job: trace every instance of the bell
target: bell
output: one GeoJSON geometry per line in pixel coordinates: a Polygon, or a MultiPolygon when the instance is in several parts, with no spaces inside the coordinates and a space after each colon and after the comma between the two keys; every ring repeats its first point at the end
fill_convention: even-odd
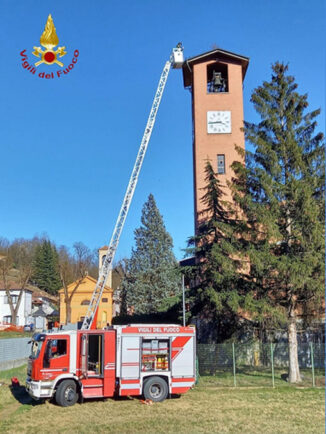
{"type": "Polygon", "coordinates": [[[224,83],[224,81],[222,77],[222,73],[221,72],[217,72],[213,71],[213,83],[214,87],[217,86],[222,86],[224,83]]]}

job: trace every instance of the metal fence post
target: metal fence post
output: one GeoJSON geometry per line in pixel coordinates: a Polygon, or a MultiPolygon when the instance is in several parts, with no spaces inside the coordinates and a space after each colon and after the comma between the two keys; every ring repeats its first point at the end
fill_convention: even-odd
{"type": "Polygon", "coordinates": [[[196,379],[195,384],[197,385],[199,381],[200,374],[199,373],[199,364],[198,355],[196,355],[196,379]]]}
{"type": "Polygon", "coordinates": [[[232,343],[232,347],[233,359],[233,371],[234,383],[234,387],[236,387],[236,373],[235,356],[235,348],[234,343],[232,343]]]}
{"type": "Polygon", "coordinates": [[[313,344],[311,341],[310,345],[311,355],[312,374],[312,382],[314,388],[315,386],[315,380],[314,363],[314,357],[313,344]]]}
{"type": "Polygon", "coordinates": [[[274,363],[273,348],[273,344],[272,342],[270,347],[271,353],[271,360],[272,376],[272,386],[274,389],[275,385],[274,370],[274,363]]]}

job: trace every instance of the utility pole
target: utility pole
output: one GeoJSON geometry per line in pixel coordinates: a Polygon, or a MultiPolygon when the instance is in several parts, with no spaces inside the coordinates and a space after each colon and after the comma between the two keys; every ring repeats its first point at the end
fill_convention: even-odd
{"type": "Polygon", "coordinates": [[[183,306],[183,325],[185,328],[186,323],[185,314],[185,290],[184,279],[184,275],[182,275],[182,296],[183,300],[182,304],[183,306]]]}

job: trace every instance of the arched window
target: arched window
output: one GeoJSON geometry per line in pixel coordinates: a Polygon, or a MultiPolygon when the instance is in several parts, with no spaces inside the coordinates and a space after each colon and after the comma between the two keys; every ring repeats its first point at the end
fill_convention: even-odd
{"type": "Polygon", "coordinates": [[[103,267],[103,264],[106,258],[106,255],[103,255],[102,258],[102,264],[101,264],[103,267]]]}
{"type": "Polygon", "coordinates": [[[90,303],[90,301],[86,299],[82,301],[81,304],[82,305],[89,305],[90,303]]]}

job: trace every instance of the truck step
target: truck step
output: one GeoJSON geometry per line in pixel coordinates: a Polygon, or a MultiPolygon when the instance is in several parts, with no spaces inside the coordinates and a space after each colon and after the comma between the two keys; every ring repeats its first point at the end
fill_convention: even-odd
{"type": "Polygon", "coordinates": [[[102,397],[104,396],[103,387],[102,385],[97,385],[99,386],[84,386],[83,391],[83,397],[86,398],[91,398],[102,397]]]}

